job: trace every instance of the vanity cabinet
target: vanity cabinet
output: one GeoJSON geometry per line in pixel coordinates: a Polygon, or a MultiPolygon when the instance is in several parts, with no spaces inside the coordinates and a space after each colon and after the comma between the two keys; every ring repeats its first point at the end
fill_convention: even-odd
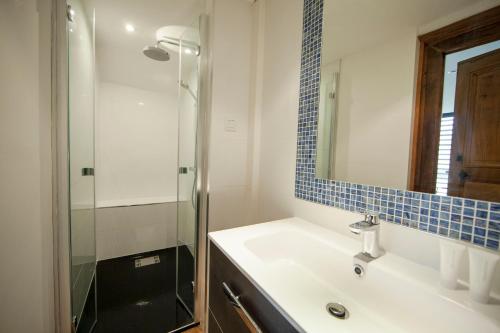
{"type": "Polygon", "coordinates": [[[229,259],[213,242],[210,243],[209,292],[209,318],[208,329],[209,333],[249,333],[264,332],[297,333],[299,332],[256,287],[229,259]]]}

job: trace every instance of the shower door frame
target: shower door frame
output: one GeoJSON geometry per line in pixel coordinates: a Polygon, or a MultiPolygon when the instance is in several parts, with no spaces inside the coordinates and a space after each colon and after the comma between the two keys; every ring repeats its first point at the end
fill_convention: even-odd
{"type": "Polygon", "coordinates": [[[207,283],[207,256],[209,204],[209,146],[212,97],[212,38],[210,25],[213,11],[213,0],[206,0],[207,13],[201,14],[199,27],[200,33],[200,42],[201,56],[199,64],[199,100],[197,140],[198,144],[196,153],[198,158],[196,166],[197,178],[196,186],[197,198],[197,254],[195,260],[195,285],[194,308],[194,321],[199,322],[203,331],[206,325],[207,297],[208,292],[207,283]]]}
{"type": "MultiPolygon", "coordinates": [[[[54,288],[54,311],[55,333],[66,333],[71,332],[72,317],[71,306],[71,261],[70,252],[69,169],[68,158],[69,154],[68,135],[68,85],[67,32],[66,27],[67,13],[66,0],[50,0],[52,9],[51,46],[51,110],[52,138],[51,142],[52,156],[52,199],[53,266],[54,288]]],[[[195,259],[196,268],[194,321],[205,325],[207,292],[206,283],[207,235],[209,194],[208,189],[208,170],[209,136],[211,109],[212,79],[212,61],[210,23],[213,11],[213,0],[205,0],[207,10],[200,18],[200,46],[205,52],[201,53],[199,80],[200,84],[199,99],[200,106],[199,115],[199,126],[197,134],[198,142],[197,152],[198,156],[197,167],[198,179],[196,184],[198,204],[197,209],[197,255],[195,259]]]]}
{"type": "Polygon", "coordinates": [[[51,98],[52,106],[52,187],[53,205],[52,209],[53,217],[53,240],[54,308],[55,331],[59,333],[71,332],[72,326],[71,293],[71,258],[70,233],[69,160],[69,128],[68,105],[69,101],[68,94],[69,90],[67,84],[69,77],[68,72],[67,43],[67,4],[65,0],[52,0],[52,41],[51,50],[52,94],[51,98]]]}

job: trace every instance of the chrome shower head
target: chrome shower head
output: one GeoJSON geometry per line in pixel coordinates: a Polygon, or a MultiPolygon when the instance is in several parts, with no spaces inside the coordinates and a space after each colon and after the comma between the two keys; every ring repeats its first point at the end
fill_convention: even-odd
{"type": "Polygon", "coordinates": [[[171,58],[168,52],[157,44],[158,45],[150,46],[146,46],[142,51],[144,55],[151,59],[158,61],[167,61],[171,58]]]}

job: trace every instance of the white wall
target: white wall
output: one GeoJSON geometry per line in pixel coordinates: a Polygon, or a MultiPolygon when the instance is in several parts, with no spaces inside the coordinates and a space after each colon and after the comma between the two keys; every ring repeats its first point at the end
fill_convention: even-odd
{"type": "Polygon", "coordinates": [[[258,183],[258,204],[253,210],[258,212],[256,221],[266,221],[294,215],[294,206],[297,201],[294,197],[295,165],[299,92],[300,66],[300,57],[302,38],[302,0],[273,0],[265,2],[264,39],[260,42],[264,44],[262,103],[257,110],[260,114],[260,142],[258,154],[260,161],[258,183]],[[276,20],[276,17],[286,17],[286,20],[276,20]]]}
{"type": "Polygon", "coordinates": [[[253,50],[251,41],[253,37],[253,6],[249,1],[235,0],[214,0],[214,14],[211,28],[213,36],[213,88],[209,162],[210,202],[209,231],[218,230],[248,224],[251,176],[250,167],[251,160],[250,155],[252,145],[250,129],[251,106],[252,58],[253,50]],[[227,129],[226,125],[228,121],[234,121],[234,129],[227,129]]]}
{"type": "Polygon", "coordinates": [[[110,201],[123,200],[133,200],[143,198],[176,198],[177,192],[177,91],[160,93],[107,82],[99,82],[98,103],[96,115],[96,201],[98,207],[110,201]]]}
{"type": "Polygon", "coordinates": [[[53,277],[51,207],[50,92],[50,2],[30,0],[25,1],[3,0],[0,4],[0,39],[2,43],[0,50],[0,220],[1,227],[0,238],[0,261],[2,265],[0,272],[0,293],[2,301],[0,308],[0,332],[18,333],[31,332],[54,332],[53,293],[53,277]]]}
{"type": "Polygon", "coordinates": [[[397,37],[356,53],[342,58],[336,132],[336,148],[334,174],[335,179],[357,183],[396,188],[406,188],[407,183],[413,103],[416,56],[416,28],[401,34],[397,37]]]}
{"type": "MultiPolygon", "coordinates": [[[[351,237],[357,238],[348,231],[348,224],[360,219],[361,215],[335,208],[299,200],[294,197],[297,119],[298,115],[299,82],[302,32],[302,0],[265,0],[265,38],[260,41],[264,44],[263,84],[262,105],[258,112],[261,119],[259,141],[259,179],[257,183],[258,201],[252,210],[259,211],[255,223],[296,216],[324,226],[351,237]],[[286,17],[286,20],[277,20],[276,17],[286,17]]],[[[438,237],[416,230],[383,222],[381,228],[381,244],[387,250],[426,266],[437,268],[439,263],[439,250],[438,237]]],[[[495,288],[500,292],[500,270],[497,270],[497,277],[495,281],[499,281],[495,288]]]]}

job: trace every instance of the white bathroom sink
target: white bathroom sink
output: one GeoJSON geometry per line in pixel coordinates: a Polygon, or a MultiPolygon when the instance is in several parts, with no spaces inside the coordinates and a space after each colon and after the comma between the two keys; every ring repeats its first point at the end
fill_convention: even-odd
{"type": "Polygon", "coordinates": [[[360,246],[359,242],[319,226],[297,218],[283,220],[211,233],[210,238],[300,330],[307,332],[468,332],[500,332],[500,303],[484,305],[470,302],[467,290],[446,291],[440,287],[438,272],[389,253],[369,263],[364,276],[360,278],[353,273],[353,256],[359,252],[360,246]],[[332,316],[326,311],[326,305],[331,302],[339,302],[349,310],[349,317],[343,321],[332,316]]]}

